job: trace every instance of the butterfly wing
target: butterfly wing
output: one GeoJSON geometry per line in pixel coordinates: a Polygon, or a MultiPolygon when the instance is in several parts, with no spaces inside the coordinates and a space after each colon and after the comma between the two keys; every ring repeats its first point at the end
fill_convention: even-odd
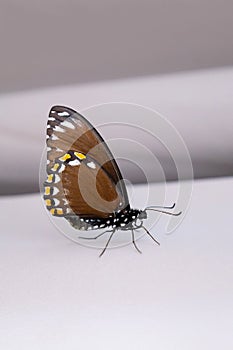
{"type": "Polygon", "coordinates": [[[103,139],[93,126],[80,114],[69,108],[61,106],[55,106],[50,110],[47,127],[47,154],[48,162],[47,169],[48,177],[45,183],[45,195],[46,205],[53,215],[63,216],[72,215],[77,215],[81,217],[106,217],[115,211],[121,210],[129,206],[127,191],[117,164],[111,152],[103,139]]]}

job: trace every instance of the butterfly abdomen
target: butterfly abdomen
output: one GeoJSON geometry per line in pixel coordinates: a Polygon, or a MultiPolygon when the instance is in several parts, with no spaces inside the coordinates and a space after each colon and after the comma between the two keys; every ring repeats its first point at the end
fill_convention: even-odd
{"type": "Polygon", "coordinates": [[[66,218],[70,223],[73,227],[79,230],[94,230],[106,228],[126,230],[130,230],[132,228],[132,224],[137,221],[139,214],[140,216],[141,211],[134,209],[129,208],[110,215],[105,218],[84,218],[86,217],[81,218],[77,216],[68,215],[66,218]]]}

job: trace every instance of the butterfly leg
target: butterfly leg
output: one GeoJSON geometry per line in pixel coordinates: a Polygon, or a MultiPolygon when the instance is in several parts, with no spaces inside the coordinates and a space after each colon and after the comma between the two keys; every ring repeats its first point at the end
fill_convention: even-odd
{"type": "Polygon", "coordinates": [[[131,230],[132,234],[132,242],[136,250],[140,253],[143,253],[141,251],[137,246],[135,241],[134,230],[133,229],[131,230]]]}
{"type": "Polygon", "coordinates": [[[101,233],[94,237],[86,237],[80,236],[78,237],[82,239],[91,240],[96,239],[108,232],[112,232],[112,230],[108,230],[106,231],[105,231],[101,233]]]}
{"type": "Polygon", "coordinates": [[[143,225],[141,226],[146,232],[153,240],[155,242],[159,245],[161,244],[151,235],[151,234],[143,225]]]}
{"type": "MultiPolygon", "coordinates": [[[[115,230],[109,232],[112,232],[111,235],[110,235],[108,240],[104,248],[99,256],[100,257],[103,255],[107,248],[109,244],[111,239],[112,239],[113,233],[114,235],[115,230]]],[[[106,230],[105,232],[107,232],[106,230]]]]}

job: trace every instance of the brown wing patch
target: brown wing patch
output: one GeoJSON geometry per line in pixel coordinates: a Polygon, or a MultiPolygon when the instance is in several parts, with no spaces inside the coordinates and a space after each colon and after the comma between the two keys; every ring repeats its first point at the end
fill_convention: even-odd
{"type": "Polygon", "coordinates": [[[105,171],[96,163],[88,158],[81,162],[81,166],[72,166],[68,164],[62,174],[62,180],[63,190],[72,212],[79,216],[88,218],[97,217],[102,218],[107,217],[121,206],[123,200],[114,183],[105,171]],[[87,165],[91,163],[95,165],[92,167],[87,165]]]}

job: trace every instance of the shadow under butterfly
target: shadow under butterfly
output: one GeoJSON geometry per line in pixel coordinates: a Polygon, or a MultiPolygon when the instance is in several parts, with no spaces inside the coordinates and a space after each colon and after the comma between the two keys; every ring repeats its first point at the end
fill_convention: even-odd
{"type": "Polygon", "coordinates": [[[133,209],[130,206],[127,192],[125,184],[118,166],[110,150],[98,132],[82,115],[71,109],[63,106],[54,106],[50,111],[47,126],[47,178],[44,184],[44,199],[47,208],[53,216],[65,218],[75,229],[82,230],[93,230],[107,228],[108,229],[94,237],[79,237],[82,239],[96,239],[106,233],[110,234],[105,246],[100,255],[101,257],[106,250],[116,230],[131,231],[132,238],[132,242],[137,251],[141,253],[135,242],[134,230],[142,228],[158,245],[159,243],[146,228],[143,224],[143,220],[147,218],[147,211],[155,211],[178,217],[182,212],[176,213],[168,212],[160,209],[173,209],[175,204],[169,207],[149,206],[143,210],[133,209]]]}

